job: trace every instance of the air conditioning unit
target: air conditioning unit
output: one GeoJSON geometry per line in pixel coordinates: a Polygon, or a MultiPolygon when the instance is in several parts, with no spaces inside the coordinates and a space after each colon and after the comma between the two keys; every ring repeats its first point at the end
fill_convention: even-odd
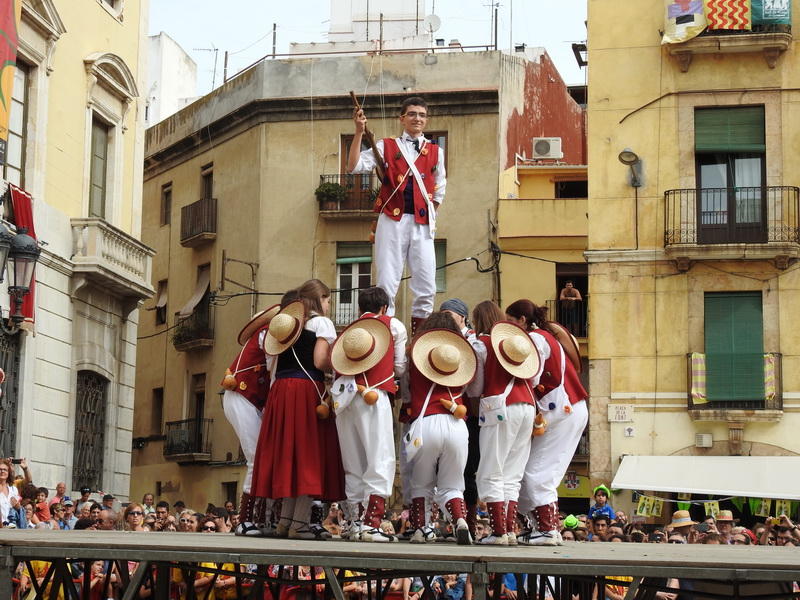
{"type": "Polygon", "coordinates": [[[561,146],[562,141],[560,137],[543,137],[539,138],[533,138],[533,159],[553,159],[557,160],[563,158],[561,146]]]}
{"type": "Polygon", "coordinates": [[[695,433],[695,446],[698,448],[711,448],[713,445],[713,437],[711,433],[695,433]]]}

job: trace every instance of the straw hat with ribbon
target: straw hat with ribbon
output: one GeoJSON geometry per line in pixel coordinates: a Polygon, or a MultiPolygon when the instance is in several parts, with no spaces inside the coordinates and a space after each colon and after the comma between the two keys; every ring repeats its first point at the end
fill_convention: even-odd
{"type": "Polygon", "coordinates": [[[688,510],[678,510],[673,513],[672,519],[671,526],[679,528],[680,527],[689,526],[697,524],[697,522],[693,521],[688,510]]]}
{"type": "Polygon", "coordinates": [[[302,332],[306,316],[304,303],[298,300],[290,303],[282,309],[271,319],[268,331],[264,341],[264,350],[266,354],[274,356],[282,353],[294,344],[302,332]]]}
{"type": "Polygon", "coordinates": [[[555,336],[564,349],[566,355],[575,368],[578,373],[582,373],[582,366],[580,350],[578,341],[573,334],[560,324],[554,321],[548,321],[547,325],[555,332],[555,336]]]}
{"type": "Polygon", "coordinates": [[[525,330],[513,323],[505,321],[500,321],[493,326],[490,333],[491,344],[496,357],[504,369],[512,376],[523,379],[530,379],[538,373],[541,365],[541,359],[533,341],[525,330]]]}
{"type": "Polygon", "coordinates": [[[732,511],[728,510],[720,510],[715,517],[716,522],[729,522],[733,523],[735,521],[733,515],[732,511]]]}
{"type": "Polygon", "coordinates": [[[474,350],[461,334],[445,329],[431,329],[420,334],[414,342],[411,349],[411,360],[420,373],[433,382],[439,385],[449,387],[460,387],[469,383],[473,378],[476,372],[477,360],[474,350]]]}
{"type": "Polygon", "coordinates": [[[240,345],[244,345],[252,335],[262,327],[269,324],[272,318],[280,312],[280,305],[276,304],[266,309],[255,314],[247,324],[242,329],[237,336],[237,340],[240,345]]]}
{"type": "Polygon", "coordinates": [[[344,330],[337,339],[332,347],[331,360],[334,370],[343,375],[355,375],[363,373],[376,366],[384,356],[389,348],[391,341],[391,332],[388,326],[382,321],[376,318],[366,317],[355,321],[344,330]]]}

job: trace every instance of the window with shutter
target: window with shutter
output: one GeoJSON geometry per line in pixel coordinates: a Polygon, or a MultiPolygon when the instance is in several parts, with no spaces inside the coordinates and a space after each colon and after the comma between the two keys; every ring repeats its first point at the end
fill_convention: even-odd
{"type": "Polygon", "coordinates": [[[707,376],[707,393],[709,402],[732,408],[763,408],[765,395],[764,384],[764,364],[762,298],[761,292],[742,292],[738,293],[705,293],[705,345],[707,376]]]}

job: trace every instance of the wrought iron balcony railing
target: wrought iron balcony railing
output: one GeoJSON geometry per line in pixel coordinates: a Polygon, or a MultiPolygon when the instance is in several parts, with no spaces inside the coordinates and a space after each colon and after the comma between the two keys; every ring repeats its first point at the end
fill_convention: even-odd
{"type": "Polygon", "coordinates": [[[719,354],[691,353],[687,355],[688,408],[694,410],[782,410],[782,355],[778,353],[748,354],[719,354]]]}
{"type": "Polygon", "coordinates": [[[674,189],[665,192],[665,226],[664,243],[666,248],[683,246],[733,244],[766,244],[771,243],[800,244],[800,188],[793,186],[750,187],[691,189],[674,189]]]}
{"type": "Polygon", "coordinates": [[[172,341],[177,351],[182,352],[214,346],[214,314],[207,295],[200,302],[189,317],[181,317],[179,313],[175,314],[176,322],[180,323],[175,329],[172,337],[172,341]]]}
{"type": "Polygon", "coordinates": [[[195,247],[214,240],[217,233],[217,198],[205,198],[181,208],[181,233],[180,244],[185,247],[195,247]]]}
{"type": "Polygon", "coordinates": [[[325,186],[333,192],[318,197],[320,204],[320,214],[325,217],[332,218],[342,217],[365,216],[372,218],[373,210],[379,187],[379,182],[373,174],[366,175],[338,174],[322,174],[320,178],[320,186],[333,183],[333,187],[325,186]]]}
{"type": "Polygon", "coordinates": [[[166,431],[166,438],[163,453],[166,458],[176,459],[180,462],[201,462],[210,460],[211,451],[210,430],[214,419],[186,419],[188,420],[174,421],[165,423],[166,431]]]}
{"type": "Polygon", "coordinates": [[[572,301],[551,299],[546,301],[546,305],[548,309],[548,319],[553,320],[558,322],[568,329],[573,335],[579,338],[587,337],[589,328],[588,319],[588,293],[580,301],[570,300],[572,301]]]}

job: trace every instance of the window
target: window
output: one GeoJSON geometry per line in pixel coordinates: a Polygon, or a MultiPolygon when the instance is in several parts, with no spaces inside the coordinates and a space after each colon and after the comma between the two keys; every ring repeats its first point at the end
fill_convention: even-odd
{"type": "Polygon", "coordinates": [[[435,240],[434,245],[437,269],[435,278],[436,282],[436,293],[446,292],[446,268],[442,267],[447,263],[446,252],[446,240],[435,240]]]}
{"type": "Polygon", "coordinates": [[[201,199],[209,199],[213,198],[213,163],[209,163],[201,168],[201,199]]]}
{"type": "Polygon", "coordinates": [[[697,183],[699,198],[697,205],[700,243],[755,243],[766,242],[766,194],[764,188],[766,177],[765,152],[765,123],[763,106],[695,108],[695,144],[697,183]]]}
{"type": "Polygon", "coordinates": [[[447,147],[447,132],[439,131],[435,131],[433,132],[426,132],[425,137],[430,140],[434,143],[438,145],[445,153],[445,169],[447,169],[448,158],[447,147]]]}
{"type": "Polygon", "coordinates": [[[372,286],[371,272],[372,264],[372,244],[355,242],[339,242],[337,246],[337,287],[341,290],[336,299],[333,315],[333,320],[336,325],[347,325],[359,316],[358,303],[358,290],[372,286]]]}
{"type": "Polygon", "coordinates": [[[94,490],[104,489],[103,478],[104,457],[105,453],[106,403],[108,380],[93,371],[83,370],[77,374],[75,425],[72,484],[74,488],[88,487],[94,490]]]}
{"type": "Polygon", "coordinates": [[[23,62],[18,62],[14,72],[14,78],[8,126],[8,139],[5,154],[5,163],[3,167],[3,178],[23,189],[25,185],[24,171],[25,167],[25,148],[27,140],[28,98],[29,68],[23,62]]]}
{"type": "Polygon", "coordinates": [[[237,493],[238,485],[238,481],[231,481],[229,482],[222,482],[222,486],[223,498],[224,500],[223,505],[228,502],[232,502],[236,507],[238,500],[237,493]]]}
{"type": "Polygon", "coordinates": [[[168,287],[168,280],[160,280],[158,284],[157,298],[155,308],[155,325],[162,325],[167,323],[168,287]]]}
{"type": "Polygon", "coordinates": [[[738,293],[706,293],[704,300],[705,318],[706,390],[709,403],[717,402],[730,407],[757,408],[763,405],[765,394],[762,301],[762,292],[742,292],[738,293]]]}
{"type": "Polygon", "coordinates": [[[164,395],[164,389],[162,387],[152,389],[151,423],[150,431],[152,435],[160,435],[162,432],[164,395]]]}
{"type": "Polygon", "coordinates": [[[105,218],[106,212],[108,157],[109,135],[109,127],[95,118],[92,122],[90,170],[90,190],[89,217],[105,218]]]}
{"type": "Polygon", "coordinates": [[[588,180],[579,180],[575,181],[555,181],[555,198],[564,198],[568,199],[581,198],[588,198],[588,180]]]}
{"type": "Polygon", "coordinates": [[[171,222],[172,198],[172,182],[162,185],[161,194],[160,223],[160,225],[169,225],[171,222]]]}
{"type": "Polygon", "coordinates": [[[18,335],[10,335],[0,330],[0,366],[6,375],[5,381],[0,386],[0,443],[0,456],[8,457],[17,455],[16,441],[17,437],[17,421],[18,411],[20,356],[18,335]]]}

